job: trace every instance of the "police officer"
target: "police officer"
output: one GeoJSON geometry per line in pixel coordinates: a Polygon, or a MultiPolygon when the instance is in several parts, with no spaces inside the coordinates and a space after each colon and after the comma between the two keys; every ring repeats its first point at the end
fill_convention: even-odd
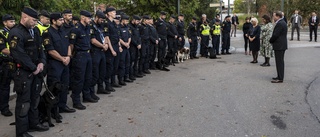
{"type": "Polygon", "coordinates": [[[106,18],[103,12],[99,11],[97,11],[95,17],[95,18],[90,25],[91,37],[91,54],[93,67],[93,71],[91,90],[94,91],[94,86],[98,84],[97,94],[109,94],[112,92],[104,90],[103,85],[106,73],[106,60],[105,51],[107,51],[108,47],[108,46],[105,42],[105,31],[103,23],[105,22],[105,18],[106,18]]]}
{"type": "Polygon", "coordinates": [[[153,19],[151,19],[150,22],[149,26],[150,30],[150,48],[149,52],[150,64],[150,69],[155,70],[156,68],[156,66],[155,61],[154,63],[157,54],[158,48],[159,38],[156,28],[155,30],[153,19]]]}
{"type": "Polygon", "coordinates": [[[73,107],[77,109],[82,110],[86,109],[86,107],[85,106],[81,104],[80,98],[80,94],[82,91],[83,102],[89,102],[94,103],[98,102],[99,97],[98,97],[91,91],[90,90],[92,75],[92,59],[90,53],[91,46],[90,45],[90,27],[89,25],[91,20],[91,16],[90,12],[83,10],[80,13],[80,21],[70,32],[69,41],[73,50],[74,53],[72,63],[72,70],[71,68],[72,74],[71,84],[72,86],[72,93],[71,97],[73,101],[73,107]]]}
{"type": "Polygon", "coordinates": [[[175,61],[176,63],[175,57],[177,50],[178,34],[178,33],[175,23],[175,18],[177,18],[173,15],[171,15],[168,23],[168,37],[167,35],[168,39],[168,51],[167,56],[169,56],[169,64],[171,59],[171,61],[173,66],[174,66],[175,61]]]}
{"type": "Polygon", "coordinates": [[[42,37],[42,33],[50,27],[50,17],[49,13],[45,10],[42,10],[39,15],[39,20],[37,25],[36,28],[37,29],[40,31],[40,34],[42,37]]]}
{"type": "Polygon", "coordinates": [[[144,14],[142,23],[139,29],[140,30],[141,42],[141,49],[138,51],[140,51],[139,68],[139,74],[141,75],[150,74],[152,73],[148,70],[149,68],[149,57],[148,57],[150,42],[150,38],[149,27],[150,17],[149,15],[145,15],[144,14]]]}
{"type": "Polygon", "coordinates": [[[165,60],[166,51],[167,45],[167,24],[165,20],[166,19],[166,15],[167,13],[163,11],[160,12],[160,16],[159,18],[155,24],[158,34],[160,39],[159,38],[158,55],[158,63],[157,67],[161,70],[166,71],[171,71],[165,67],[167,66],[165,64],[164,66],[165,60]]]}
{"type": "Polygon", "coordinates": [[[12,79],[13,60],[10,54],[9,45],[7,39],[9,34],[9,30],[14,27],[15,23],[15,18],[11,15],[5,14],[2,18],[3,23],[4,27],[0,32],[0,110],[2,115],[7,116],[12,116],[13,114],[9,109],[9,103],[8,105],[10,94],[10,84],[12,79]]]}
{"type": "Polygon", "coordinates": [[[43,70],[43,68],[46,63],[46,59],[42,47],[41,43],[40,32],[35,30],[34,28],[37,22],[38,14],[35,10],[31,8],[25,7],[22,12],[20,24],[11,29],[8,37],[8,41],[10,44],[10,53],[12,56],[17,67],[16,71],[14,74],[14,89],[17,94],[16,106],[15,110],[16,136],[32,136],[27,133],[28,130],[33,131],[45,131],[49,129],[48,127],[43,125],[39,123],[39,113],[37,108],[40,100],[40,93],[42,88],[42,84],[41,79],[44,77],[39,75],[43,70]]]}
{"type": "Polygon", "coordinates": [[[225,20],[222,25],[222,47],[221,54],[223,55],[228,54],[232,54],[229,52],[230,44],[230,38],[231,24],[230,17],[229,15],[225,17],[225,20]]]}
{"type": "Polygon", "coordinates": [[[43,40],[43,44],[48,54],[47,59],[47,66],[48,70],[47,77],[47,83],[49,87],[53,85],[53,83],[58,82],[59,82],[64,85],[60,94],[59,95],[59,112],[62,112],[71,113],[75,112],[75,109],[72,109],[67,106],[67,97],[69,82],[69,66],[71,55],[71,49],[69,46],[69,38],[67,34],[63,31],[61,29],[62,24],[63,26],[64,21],[62,16],[61,13],[52,13],[50,16],[51,26],[46,30],[44,32],[42,36],[43,40]]]}
{"type": "Polygon", "coordinates": [[[60,28],[67,33],[69,35],[71,30],[73,29],[75,25],[74,25],[72,21],[73,15],[71,10],[67,9],[63,11],[62,14],[64,19],[64,23],[62,27],[60,28]]]}
{"type": "Polygon", "coordinates": [[[181,13],[178,17],[177,25],[178,37],[178,41],[179,39],[178,44],[178,50],[181,50],[179,49],[184,48],[185,42],[185,37],[184,39],[185,33],[185,31],[184,26],[185,28],[184,21],[184,15],[182,14],[181,13]]]}
{"type": "Polygon", "coordinates": [[[130,51],[129,51],[131,40],[131,34],[130,34],[128,25],[129,21],[129,16],[127,15],[122,15],[121,18],[120,36],[120,43],[123,50],[121,53],[120,61],[119,70],[119,74],[118,78],[119,80],[119,84],[123,86],[127,84],[124,82],[133,82],[133,81],[129,79],[130,63],[130,51]]]}
{"type": "Polygon", "coordinates": [[[210,27],[208,23],[209,22],[204,21],[202,25],[201,23],[199,30],[200,31],[201,43],[201,48],[200,53],[202,57],[208,57],[208,52],[210,36],[210,27]]]}
{"type": "Polygon", "coordinates": [[[215,51],[215,55],[220,55],[219,52],[220,41],[221,29],[220,21],[219,19],[215,19],[214,23],[211,29],[211,33],[212,39],[213,50],[215,51]]]}
{"type": "Polygon", "coordinates": [[[73,25],[76,25],[80,20],[78,16],[72,16],[72,19],[73,25]]]}
{"type": "Polygon", "coordinates": [[[119,26],[115,23],[114,19],[116,18],[116,9],[112,7],[110,7],[106,9],[106,13],[108,17],[105,25],[107,25],[108,31],[108,37],[110,42],[109,45],[109,51],[108,49],[106,53],[107,65],[106,81],[106,89],[112,92],[116,91],[111,87],[120,87],[122,86],[115,82],[115,75],[117,74],[119,65],[120,57],[120,50],[122,50],[119,43],[120,34],[120,30],[119,26]]]}
{"type": "Polygon", "coordinates": [[[139,53],[139,49],[141,49],[141,40],[139,28],[141,18],[139,16],[135,15],[134,15],[132,20],[130,24],[129,25],[130,30],[129,30],[131,33],[130,52],[131,61],[130,64],[130,72],[129,76],[130,80],[136,80],[136,78],[140,78],[144,76],[138,74],[138,63],[139,53]]]}
{"type": "Polygon", "coordinates": [[[190,46],[190,59],[198,59],[198,57],[196,55],[198,45],[199,33],[196,22],[197,21],[196,17],[193,17],[191,22],[188,27],[187,32],[188,42],[189,40],[190,46]]]}

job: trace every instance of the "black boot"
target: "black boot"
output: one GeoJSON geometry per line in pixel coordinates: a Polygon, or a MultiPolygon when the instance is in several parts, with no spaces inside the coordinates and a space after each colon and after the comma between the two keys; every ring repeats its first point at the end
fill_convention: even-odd
{"type": "Polygon", "coordinates": [[[111,83],[107,83],[105,89],[107,91],[111,92],[115,92],[115,89],[109,84],[111,83]]]}

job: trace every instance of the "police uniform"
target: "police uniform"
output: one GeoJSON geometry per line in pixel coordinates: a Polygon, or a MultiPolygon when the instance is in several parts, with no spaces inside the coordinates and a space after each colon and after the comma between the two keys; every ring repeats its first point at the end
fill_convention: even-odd
{"type": "MultiPolygon", "coordinates": [[[[13,115],[11,111],[9,109],[9,103],[8,105],[10,94],[10,84],[12,79],[13,79],[12,75],[13,65],[13,60],[11,56],[1,52],[3,50],[8,50],[10,49],[7,40],[9,33],[9,28],[5,27],[4,26],[3,30],[0,30],[0,110],[2,115],[7,116],[11,116],[13,115]]],[[[13,17],[13,16],[7,14],[2,17],[2,21],[15,20],[13,17]]]]}
{"type": "Polygon", "coordinates": [[[149,52],[150,64],[150,69],[156,69],[155,59],[157,54],[156,54],[158,50],[158,44],[156,42],[158,41],[159,43],[159,37],[157,31],[153,25],[150,25],[150,48],[149,52]]]}
{"type": "MultiPolygon", "coordinates": [[[[140,53],[139,68],[139,74],[143,75],[143,73],[149,74],[152,73],[148,70],[149,68],[149,59],[148,54],[149,52],[150,40],[149,25],[144,23],[142,23],[140,27],[141,45],[140,53]]],[[[148,20],[151,18],[147,15],[146,15],[142,17],[144,20],[148,20]]]]}
{"type": "MultiPolygon", "coordinates": [[[[100,94],[110,94],[110,92],[109,91],[105,91],[103,87],[103,83],[105,78],[106,72],[106,58],[104,49],[100,47],[98,47],[91,42],[91,54],[93,66],[93,71],[91,90],[94,90],[94,86],[98,84],[98,88],[97,93],[100,94]]],[[[96,39],[100,44],[104,44],[107,30],[103,24],[99,24],[92,21],[92,23],[90,25],[91,36],[91,40],[96,39]]],[[[96,18],[98,18],[105,19],[105,15],[102,12],[98,11],[96,13],[96,18]]]]}
{"type": "MultiPolygon", "coordinates": [[[[120,59],[119,41],[120,37],[120,26],[115,23],[115,22],[108,19],[106,21],[106,26],[107,24],[109,38],[114,51],[117,53],[117,56],[113,56],[111,50],[107,50],[106,55],[107,65],[106,82],[106,88],[108,88],[112,86],[115,87],[122,87],[117,83],[115,81],[115,75],[118,74],[119,63],[120,59]]],[[[107,8],[106,11],[107,12],[115,11],[115,9],[113,8],[107,8]]]]}
{"type": "MultiPolygon", "coordinates": [[[[121,54],[119,68],[121,68],[119,72],[118,78],[119,80],[119,84],[122,85],[126,85],[125,81],[126,82],[131,82],[133,81],[129,79],[130,63],[130,54],[129,47],[124,47],[126,46],[122,45],[121,46],[123,50],[121,54]]],[[[123,24],[121,24],[120,31],[120,38],[122,41],[126,43],[131,41],[131,35],[129,31],[129,27],[127,25],[123,24]]],[[[129,20],[129,16],[125,15],[122,15],[121,20],[129,20]]]]}
{"type": "MultiPolygon", "coordinates": [[[[164,70],[169,71],[169,69],[165,68],[164,67],[165,59],[167,44],[167,22],[163,19],[159,18],[155,23],[155,26],[157,30],[159,38],[158,55],[158,63],[157,67],[161,70],[164,70]]],[[[166,15],[167,13],[162,11],[160,14],[162,15],[166,15]]]]}
{"type": "MultiPolygon", "coordinates": [[[[130,72],[129,76],[131,80],[135,80],[137,76],[138,77],[140,78],[143,76],[138,74],[138,64],[139,52],[137,46],[140,45],[141,45],[141,39],[140,35],[139,26],[138,24],[129,23],[129,30],[131,33],[130,51],[131,62],[130,65],[130,72]]],[[[136,15],[132,17],[134,18],[132,19],[136,20],[140,20],[142,19],[138,16],[136,15]]]]}
{"type": "MultiPolygon", "coordinates": [[[[232,22],[228,21],[225,20],[222,25],[222,47],[221,54],[231,54],[229,53],[230,43],[230,35],[231,27],[231,23],[232,22]]],[[[231,16],[226,16],[226,18],[230,17],[231,16]]]]}
{"type": "MultiPolygon", "coordinates": [[[[38,21],[38,23],[36,27],[36,29],[38,29],[40,33],[41,37],[42,35],[42,33],[50,27],[50,23],[49,25],[44,25],[42,22],[38,21]]],[[[50,17],[49,13],[45,10],[42,10],[40,14],[38,15],[40,16],[44,16],[45,17],[50,18],[50,17]]]]}
{"type": "Polygon", "coordinates": [[[201,23],[200,28],[201,44],[200,53],[202,57],[208,57],[208,52],[210,36],[210,27],[208,23],[206,24],[202,24],[201,23]]]}
{"type": "MultiPolygon", "coordinates": [[[[64,65],[62,61],[56,59],[48,52],[52,51],[56,51],[59,55],[63,57],[67,57],[67,56],[71,57],[72,56],[68,54],[69,44],[69,37],[62,29],[57,26],[55,26],[59,28],[53,28],[55,27],[51,26],[46,30],[44,31],[42,35],[43,43],[45,49],[48,53],[47,58],[47,67],[48,71],[47,76],[47,83],[48,87],[52,87],[55,82],[59,82],[64,85],[59,95],[59,102],[58,107],[60,112],[75,112],[75,110],[74,109],[70,109],[66,104],[67,104],[67,98],[69,82],[70,73],[69,70],[69,65],[64,65]]],[[[60,13],[53,13],[49,16],[51,20],[57,20],[63,17],[61,15],[60,13]]]]}
{"type": "MultiPolygon", "coordinates": [[[[92,98],[93,92],[94,91],[90,91],[91,82],[92,78],[92,59],[90,53],[91,46],[90,43],[90,29],[89,25],[85,26],[81,23],[79,23],[71,30],[70,34],[69,39],[70,44],[73,44],[73,51],[74,53],[72,61],[72,70],[71,68],[72,74],[71,84],[72,86],[72,93],[71,97],[73,101],[73,107],[82,110],[87,108],[81,104],[80,98],[80,94],[82,91],[83,102],[93,102],[91,103],[97,102],[97,100],[92,98]]],[[[87,11],[82,11],[81,10],[80,15],[87,17],[91,17],[91,14],[87,11]]]]}
{"type": "MultiPolygon", "coordinates": [[[[190,59],[197,58],[196,55],[198,44],[198,40],[199,32],[197,26],[197,25],[198,24],[194,23],[191,22],[188,27],[187,32],[187,36],[190,40],[191,38],[190,49],[190,59]]],[[[194,18],[193,16],[193,20],[196,20],[195,16],[194,18]]]]}
{"type": "MultiPolygon", "coordinates": [[[[176,52],[177,52],[178,32],[175,24],[173,23],[175,22],[168,22],[168,34],[167,32],[168,36],[167,34],[168,42],[168,51],[167,55],[170,63],[170,60],[174,66],[176,52]]],[[[174,18],[176,18],[173,14],[170,18],[176,19],[174,18]]]]}
{"type": "MultiPolygon", "coordinates": [[[[214,50],[216,55],[219,55],[219,51],[220,39],[221,28],[220,23],[217,25],[215,24],[217,23],[213,24],[211,31],[212,40],[213,50],[214,50]]],[[[221,21],[216,19],[215,22],[219,22],[221,21]]]]}
{"type": "MultiPolygon", "coordinates": [[[[66,34],[70,35],[70,31],[76,26],[72,23],[72,21],[68,23],[66,22],[63,23],[63,26],[61,26],[61,30],[65,31],[66,33],[66,34]]],[[[70,10],[65,10],[61,13],[64,14],[72,14],[72,11],[70,10]]]]}
{"type": "MultiPolygon", "coordinates": [[[[184,39],[185,33],[185,28],[184,30],[185,24],[184,26],[184,21],[178,20],[177,23],[178,39],[182,38],[181,39],[183,40],[180,41],[179,39],[178,43],[178,50],[181,50],[179,49],[184,48],[185,42],[185,37],[184,39]]],[[[185,16],[182,14],[178,15],[181,16],[185,16]]]]}
{"type": "MultiPolygon", "coordinates": [[[[26,131],[31,130],[44,131],[49,129],[49,128],[39,123],[39,114],[37,109],[40,99],[40,93],[42,88],[42,84],[41,79],[44,77],[38,74],[34,76],[33,72],[40,70],[36,67],[42,64],[46,64],[46,60],[40,39],[40,32],[34,30],[36,29],[26,28],[24,25],[20,24],[10,30],[8,41],[10,44],[10,52],[13,58],[15,63],[17,63],[17,68],[14,74],[14,90],[17,94],[16,106],[15,110],[16,136],[25,136],[29,135],[26,131]]],[[[31,18],[37,18],[37,13],[34,9],[25,7],[22,12],[26,14],[31,18]]]]}

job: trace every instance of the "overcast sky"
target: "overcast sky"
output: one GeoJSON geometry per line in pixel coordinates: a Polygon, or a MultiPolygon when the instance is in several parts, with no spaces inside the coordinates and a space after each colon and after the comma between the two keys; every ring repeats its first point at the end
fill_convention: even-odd
{"type": "MultiPolygon", "coordinates": [[[[223,0],[226,5],[228,4],[228,0],[223,0]]],[[[230,4],[233,4],[234,0],[230,0],[230,4]]]]}

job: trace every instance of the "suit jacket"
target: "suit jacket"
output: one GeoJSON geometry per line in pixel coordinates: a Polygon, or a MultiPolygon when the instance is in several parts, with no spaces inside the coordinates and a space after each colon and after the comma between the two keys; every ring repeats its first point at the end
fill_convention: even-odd
{"type": "Polygon", "coordinates": [[[317,16],[315,22],[313,22],[312,18],[314,17],[310,17],[308,23],[310,28],[311,27],[316,27],[317,29],[319,22],[319,18],[317,16]],[[310,24],[313,23],[314,23],[314,26],[310,24]]]}
{"type": "Polygon", "coordinates": [[[232,16],[231,21],[233,25],[236,24],[234,23],[239,24],[239,21],[238,16],[232,16]]]}
{"type": "MultiPolygon", "coordinates": [[[[301,27],[302,21],[302,16],[298,14],[298,19],[297,23],[298,27],[301,27]]],[[[295,23],[295,19],[296,15],[295,14],[291,16],[291,18],[290,22],[293,26],[295,23]]]]}
{"type": "Polygon", "coordinates": [[[273,50],[286,50],[287,48],[288,43],[287,40],[287,25],[283,19],[280,19],[276,24],[274,28],[273,33],[269,41],[273,46],[273,50]]]}

